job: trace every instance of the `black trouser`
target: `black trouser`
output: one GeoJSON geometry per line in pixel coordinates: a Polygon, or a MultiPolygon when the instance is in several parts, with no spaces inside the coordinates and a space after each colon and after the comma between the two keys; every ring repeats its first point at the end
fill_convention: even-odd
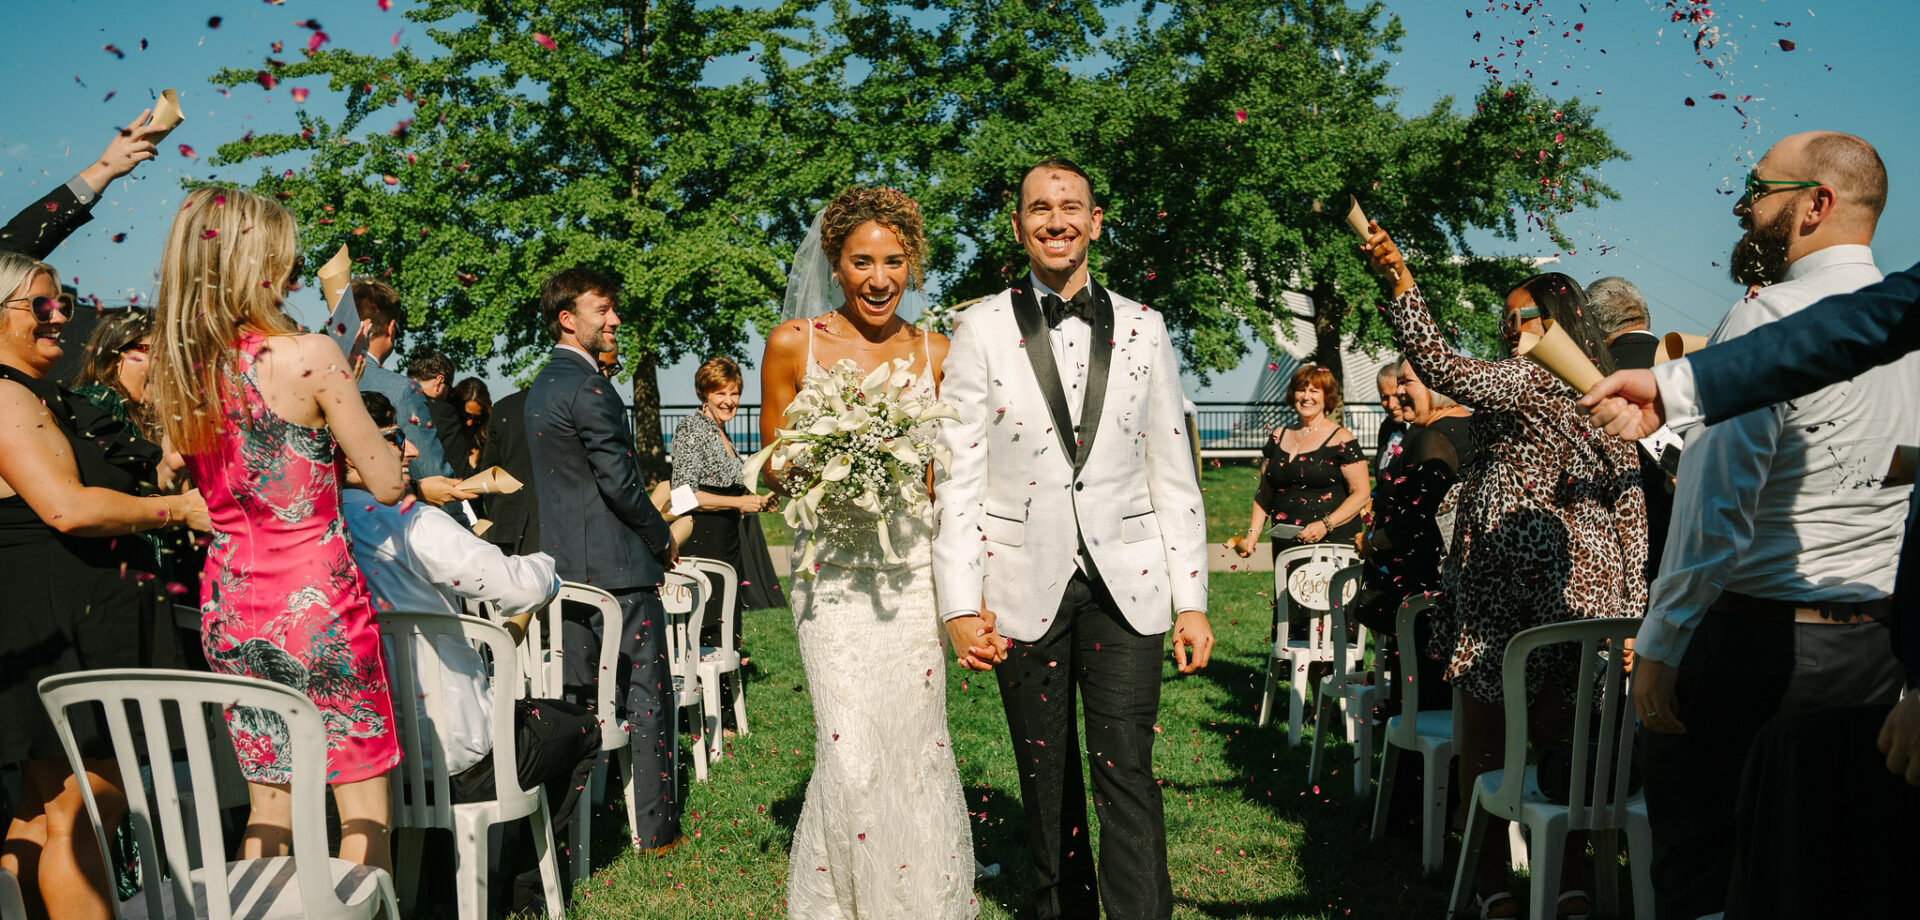
{"type": "Polygon", "coordinates": [[[1870,705],[1817,710],[1771,721],[1755,740],[1740,791],[1737,846],[1727,904],[1726,920],[1771,920],[1775,918],[1912,916],[1915,911],[1906,873],[1913,870],[1913,834],[1920,825],[1920,790],[1889,770],[1876,742],[1890,706],[1870,705]]]}
{"type": "Polygon", "coordinates": [[[670,742],[671,719],[677,716],[668,658],[666,614],[655,588],[615,591],[626,626],[603,626],[597,609],[568,604],[563,609],[563,646],[566,656],[564,680],[566,695],[571,701],[590,707],[595,704],[600,640],[603,628],[621,628],[620,646],[613,677],[622,682],[615,695],[628,722],[638,823],[630,832],[642,848],[661,846],[675,841],[680,829],[680,804],[675,799],[670,742]]]}
{"type": "MultiPolygon", "coordinates": [[[[560,700],[515,700],[516,777],[521,788],[544,787],[549,808],[563,892],[571,889],[566,880],[570,861],[559,855],[568,851],[568,832],[577,805],[599,753],[599,730],[595,716],[586,708],[560,700]]],[[[511,910],[526,909],[541,891],[534,848],[524,833],[530,825],[514,821],[503,830],[499,857],[505,876],[515,881],[508,891],[495,890],[496,900],[511,910]]],[[[495,791],[495,759],[491,751],[478,764],[450,777],[450,795],[455,804],[493,800],[495,791]]]]}
{"type": "Polygon", "coordinates": [[[1048,632],[1036,643],[1013,641],[1007,660],[996,668],[1017,764],[1036,885],[1034,905],[1037,918],[1098,918],[1102,902],[1111,920],[1167,920],[1172,910],[1161,791],[1154,778],[1151,758],[1165,644],[1164,635],[1140,635],[1128,625],[1109,593],[1076,570],[1048,632]],[[1095,813],[1102,829],[1097,881],[1087,819],[1080,736],[1075,720],[1076,697],[1085,698],[1086,762],[1091,769],[1095,813]]]}
{"type": "Polygon", "coordinates": [[[1675,690],[1685,734],[1665,735],[1641,729],[1638,738],[1654,845],[1652,876],[1660,920],[1690,920],[1725,908],[1733,862],[1739,782],[1755,737],[1771,718],[1830,706],[1895,701],[1904,681],[1883,622],[1840,625],[1766,621],[1712,611],[1701,618],[1677,671],[1675,690]]]}

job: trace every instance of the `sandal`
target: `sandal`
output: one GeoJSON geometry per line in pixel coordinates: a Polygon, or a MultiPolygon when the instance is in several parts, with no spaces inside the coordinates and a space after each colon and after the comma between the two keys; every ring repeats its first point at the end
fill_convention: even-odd
{"type": "Polygon", "coordinates": [[[1507,891],[1500,891],[1484,897],[1475,896],[1475,905],[1478,917],[1482,920],[1511,920],[1519,917],[1518,904],[1512,904],[1513,912],[1501,915],[1497,918],[1491,912],[1495,906],[1504,902],[1512,902],[1513,898],[1511,893],[1507,891]]]}
{"type": "Polygon", "coordinates": [[[1560,920],[1588,920],[1591,916],[1591,899],[1586,891],[1576,889],[1563,892],[1558,898],[1556,911],[1560,920]],[[1568,901],[1573,899],[1580,899],[1588,902],[1589,906],[1586,910],[1576,914],[1559,910],[1558,905],[1563,905],[1568,901]]]}

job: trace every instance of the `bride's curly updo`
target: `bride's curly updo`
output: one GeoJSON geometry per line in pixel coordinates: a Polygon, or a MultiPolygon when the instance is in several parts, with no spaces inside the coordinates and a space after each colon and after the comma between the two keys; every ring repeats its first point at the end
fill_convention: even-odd
{"type": "Polygon", "coordinates": [[[870,221],[880,224],[893,232],[907,256],[910,270],[909,283],[917,289],[923,284],[927,245],[920,209],[915,201],[897,189],[854,186],[846,189],[829,204],[823,213],[821,227],[821,245],[830,265],[837,265],[846,239],[858,226],[870,221]]]}

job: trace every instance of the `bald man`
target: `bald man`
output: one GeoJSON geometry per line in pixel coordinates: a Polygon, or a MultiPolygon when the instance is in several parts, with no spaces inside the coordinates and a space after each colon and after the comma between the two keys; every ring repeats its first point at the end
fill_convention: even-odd
{"type": "MultiPolygon", "coordinates": [[[[1668,543],[1636,644],[1635,703],[1641,721],[1647,800],[1656,846],[1652,870],[1660,916],[1690,919],[1723,911],[1731,873],[1737,787],[1752,740],[1769,719],[1828,706],[1894,702],[1904,682],[1888,636],[1890,603],[1909,490],[1879,486],[1896,445],[1920,443],[1920,416],[1913,400],[1920,387],[1919,356],[1691,434],[1679,471],[1668,543]]],[[[1716,344],[1801,310],[1826,296],[1850,292],[1881,280],[1869,246],[1886,194],[1886,172],[1872,146],[1848,134],[1813,132],[1785,137],[1758,162],[1734,211],[1745,233],[1732,250],[1733,281],[1759,289],[1733,306],[1712,336],[1716,344]]]]}

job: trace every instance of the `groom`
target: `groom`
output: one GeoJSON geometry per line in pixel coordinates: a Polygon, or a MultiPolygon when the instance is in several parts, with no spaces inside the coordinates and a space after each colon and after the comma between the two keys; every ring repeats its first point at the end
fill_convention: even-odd
{"type": "Polygon", "coordinates": [[[1048,158],[1030,169],[1022,181],[1012,229],[1030,257],[1031,276],[961,315],[945,365],[941,396],[959,411],[939,436],[952,455],[951,477],[937,489],[933,561],[937,599],[961,665],[996,670],[1018,765],[1034,874],[1036,917],[1097,919],[1102,901],[1112,920],[1165,920],[1173,911],[1161,794],[1150,764],[1167,632],[1171,626],[1177,670],[1191,674],[1206,665],[1214,638],[1208,625],[1204,510],[1185,428],[1178,364],[1161,315],[1091,282],[1086,261],[1103,219],[1088,175],[1067,159],[1048,158]],[[1089,835],[1076,697],[1085,705],[1085,749],[1102,836],[1097,879],[1089,835]]]}

